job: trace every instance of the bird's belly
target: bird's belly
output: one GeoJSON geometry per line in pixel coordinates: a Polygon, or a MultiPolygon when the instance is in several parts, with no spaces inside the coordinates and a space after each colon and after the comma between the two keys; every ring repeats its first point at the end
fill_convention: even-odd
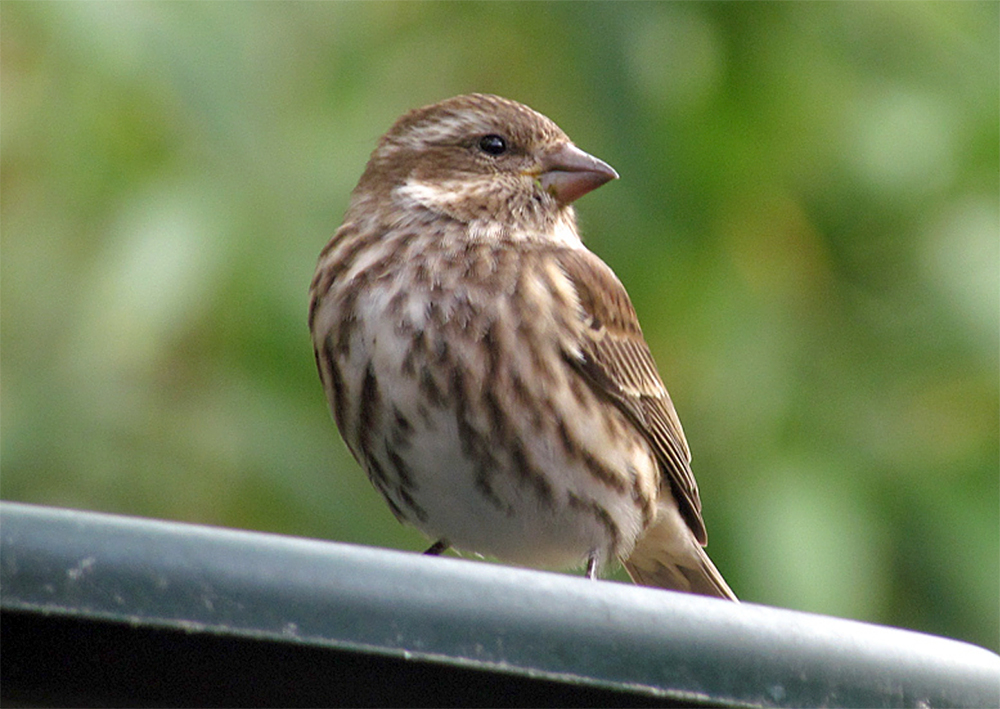
{"type": "Polygon", "coordinates": [[[393,396],[383,404],[382,430],[390,432],[368,450],[368,474],[399,516],[435,540],[444,538],[454,548],[528,566],[562,568],[579,565],[594,556],[602,566],[616,557],[627,556],[649,520],[643,517],[646,483],[657,475],[655,458],[639,435],[609,439],[604,432],[586,430],[595,418],[559,423],[555,405],[541,421],[530,421],[530,414],[513,412],[501,422],[484,410],[474,412],[476,398],[445,390],[428,396],[418,378],[404,378],[385,387],[393,396]],[[593,444],[604,450],[592,454],[569,451],[559,431],[560,425],[582,445],[593,444]]]}
{"type": "Polygon", "coordinates": [[[630,551],[642,527],[641,512],[628,490],[614,490],[590,478],[588,469],[551,452],[542,440],[525,441],[528,456],[539,463],[531,473],[514,466],[503,451],[491,451],[486,461],[465,454],[457,426],[442,411],[434,426],[414,440],[405,460],[412,483],[405,491],[391,486],[381,492],[406,514],[406,520],[433,539],[444,539],[457,549],[528,566],[562,568],[580,565],[593,555],[603,560],[630,551]],[[543,481],[529,478],[535,472],[545,475],[543,481]]]}
{"type": "Polygon", "coordinates": [[[353,451],[397,516],[435,539],[444,539],[455,548],[529,566],[568,567],[593,558],[600,564],[628,555],[654,513],[660,473],[650,446],[620,410],[597,396],[567,361],[543,307],[538,318],[522,320],[520,329],[504,328],[513,319],[510,301],[481,299],[463,310],[461,301],[452,302],[448,317],[427,315],[447,310],[440,305],[430,309],[428,294],[410,292],[394,316],[388,309],[392,296],[364,297],[360,302],[374,317],[360,319],[349,353],[339,362],[350,401],[358,401],[355,430],[344,431],[353,451]]]}

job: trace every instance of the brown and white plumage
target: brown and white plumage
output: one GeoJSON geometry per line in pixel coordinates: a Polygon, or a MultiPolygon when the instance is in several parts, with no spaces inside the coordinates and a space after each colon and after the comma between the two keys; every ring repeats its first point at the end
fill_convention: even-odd
{"type": "Polygon", "coordinates": [[[349,447],[398,518],[455,547],[526,565],[565,566],[585,563],[598,570],[617,557],[637,582],[735,599],[702,547],[706,540],[699,493],[690,468],[690,454],[675,409],[658,374],[627,293],[611,269],[581,244],[571,201],[618,175],[609,166],[579,150],[553,122],[523,105],[494,96],[476,94],[452,99],[405,114],[379,142],[352,197],[344,223],[321,254],[312,287],[309,319],[319,369],[336,423],[349,447]]]}
{"type": "Polygon", "coordinates": [[[595,388],[609,397],[626,415],[649,442],[659,463],[662,475],[657,513],[652,523],[647,527],[630,557],[622,560],[632,578],[639,583],[731,598],[735,596],[702,548],[707,542],[698,488],[690,467],[691,456],[678,416],[642,334],[637,317],[624,288],[610,269],[592,253],[572,253],[567,272],[577,289],[588,328],[580,358],[571,360],[595,388]]]}

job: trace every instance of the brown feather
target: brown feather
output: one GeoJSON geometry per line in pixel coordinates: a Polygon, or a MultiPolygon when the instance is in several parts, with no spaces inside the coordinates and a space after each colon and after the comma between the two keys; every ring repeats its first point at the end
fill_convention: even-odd
{"type": "Polygon", "coordinates": [[[560,252],[558,259],[560,266],[576,288],[583,316],[589,325],[580,344],[580,353],[567,353],[568,358],[590,385],[622,409],[651,445],[659,461],[667,483],[677,498],[680,512],[700,544],[705,545],[707,540],[698,488],[690,467],[691,456],[679,419],[644,338],[633,306],[623,286],[610,268],[588,250],[568,249],[560,252]]]}

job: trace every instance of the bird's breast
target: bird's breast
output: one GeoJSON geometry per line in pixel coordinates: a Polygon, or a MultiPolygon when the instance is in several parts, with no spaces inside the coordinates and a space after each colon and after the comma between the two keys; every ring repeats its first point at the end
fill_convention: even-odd
{"type": "Polygon", "coordinates": [[[375,485],[401,517],[433,536],[445,537],[457,547],[532,565],[561,565],[578,562],[593,552],[605,559],[632,548],[656,494],[657,465],[645,441],[617,409],[601,401],[566,360],[566,343],[581,325],[557,270],[543,259],[518,259],[494,249],[489,259],[422,258],[403,262],[391,277],[366,279],[353,299],[352,334],[338,358],[348,402],[358,402],[344,434],[375,485]],[[468,280],[478,268],[491,275],[486,281],[468,280]]]}

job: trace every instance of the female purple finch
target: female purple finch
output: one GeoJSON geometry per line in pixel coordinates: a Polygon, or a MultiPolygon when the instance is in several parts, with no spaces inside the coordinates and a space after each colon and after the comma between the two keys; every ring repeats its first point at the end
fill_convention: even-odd
{"type": "Polygon", "coordinates": [[[309,321],[318,369],[336,423],[347,445],[397,518],[436,540],[433,553],[452,547],[523,565],[566,567],[585,564],[592,578],[617,558],[639,584],[736,599],[704,550],[706,532],[688,447],[677,415],[655,365],[626,291],[611,269],[585,247],[579,238],[572,201],[618,176],[611,167],[577,148],[554,122],[516,101],[473,93],[408,112],[380,139],[353,194],[343,223],[321,253],[310,293],[309,321]]]}

